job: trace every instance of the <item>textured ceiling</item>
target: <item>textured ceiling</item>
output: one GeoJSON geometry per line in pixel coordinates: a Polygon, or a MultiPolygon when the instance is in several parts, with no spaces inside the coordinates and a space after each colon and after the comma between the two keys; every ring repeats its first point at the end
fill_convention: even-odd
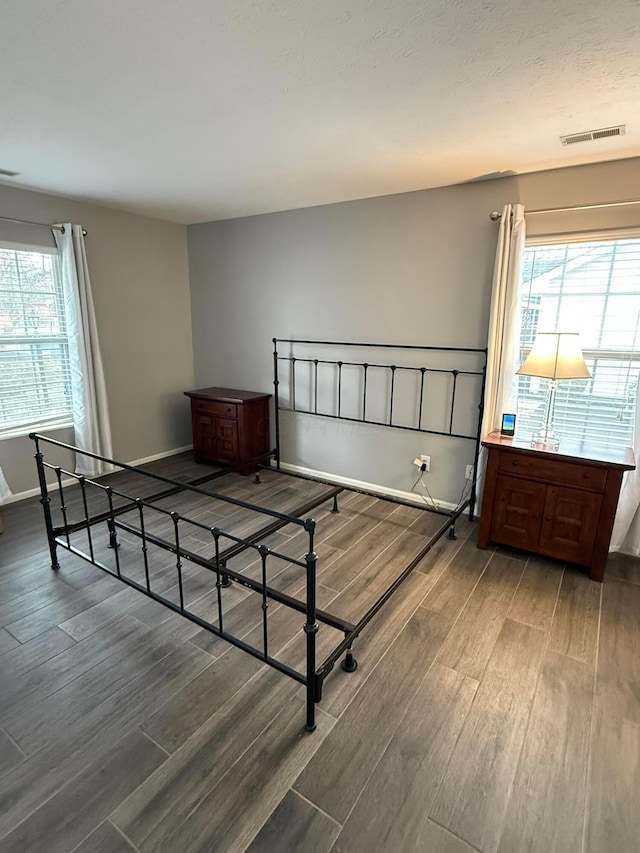
{"type": "Polygon", "coordinates": [[[360,0],[127,0],[3,0],[0,27],[0,167],[22,173],[3,182],[62,194],[186,223],[218,219],[450,184],[505,170],[525,171],[640,155],[640,6],[635,0],[360,0]],[[620,123],[627,123],[627,136],[563,148],[559,135],[620,123]]]}

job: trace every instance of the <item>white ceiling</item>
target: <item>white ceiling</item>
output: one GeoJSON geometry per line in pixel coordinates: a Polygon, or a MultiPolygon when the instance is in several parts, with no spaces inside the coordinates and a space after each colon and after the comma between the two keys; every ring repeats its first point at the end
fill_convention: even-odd
{"type": "Polygon", "coordinates": [[[640,8],[635,0],[302,0],[4,0],[0,24],[0,167],[22,173],[2,182],[76,197],[180,222],[191,223],[445,185],[504,170],[526,171],[640,155],[640,8]],[[559,135],[626,122],[627,136],[563,148],[559,135]]]}

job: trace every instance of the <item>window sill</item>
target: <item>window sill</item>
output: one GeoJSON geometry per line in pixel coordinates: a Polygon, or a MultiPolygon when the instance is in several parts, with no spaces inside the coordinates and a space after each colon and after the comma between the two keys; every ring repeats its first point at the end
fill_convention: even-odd
{"type": "Polygon", "coordinates": [[[60,422],[26,426],[20,427],[13,430],[0,431],[0,441],[17,438],[27,437],[33,432],[41,434],[60,430],[73,428],[73,421],[63,421],[60,422]]]}

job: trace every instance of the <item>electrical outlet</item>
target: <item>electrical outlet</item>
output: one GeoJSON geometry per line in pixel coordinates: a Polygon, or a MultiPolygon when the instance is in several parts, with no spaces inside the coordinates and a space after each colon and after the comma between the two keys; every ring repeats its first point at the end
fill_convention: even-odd
{"type": "Polygon", "coordinates": [[[420,456],[421,464],[422,464],[426,466],[424,470],[429,473],[430,469],[431,457],[428,455],[422,455],[420,456]]]}
{"type": "Polygon", "coordinates": [[[474,466],[471,464],[467,465],[466,464],[465,475],[465,479],[469,480],[473,480],[473,476],[474,466]]]}

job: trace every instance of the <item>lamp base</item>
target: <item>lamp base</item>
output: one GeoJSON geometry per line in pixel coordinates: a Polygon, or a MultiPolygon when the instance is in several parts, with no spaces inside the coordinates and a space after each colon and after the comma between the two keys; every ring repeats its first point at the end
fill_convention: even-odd
{"type": "Polygon", "coordinates": [[[560,436],[551,428],[544,427],[531,438],[531,447],[534,449],[556,451],[559,449],[560,443],[560,436]]]}

